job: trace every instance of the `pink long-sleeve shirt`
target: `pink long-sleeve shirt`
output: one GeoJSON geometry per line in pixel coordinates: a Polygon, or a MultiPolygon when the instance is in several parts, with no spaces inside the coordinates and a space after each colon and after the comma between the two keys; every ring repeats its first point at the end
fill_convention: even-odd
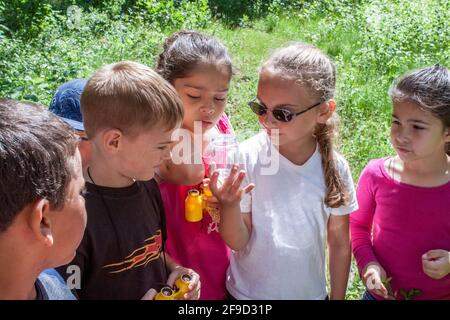
{"type": "MultiPolygon", "coordinates": [[[[438,187],[418,187],[395,181],[387,173],[384,167],[385,158],[371,161],[364,170],[358,183],[357,194],[359,209],[350,216],[352,247],[360,272],[371,261],[378,262],[386,271],[388,277],[392,277],[391,285],[394,292],[402,289],[408,291],[413,288],[419,289],[423,292],[413,299],[450,299],[450,274],[439,280],[432,279],[423,272],[422,263],[422,255],[433,249],[441,249],[450,251],[450,182],[438,187]]],[[[397,297],[402,300],[401,295],[397,297]]]]}

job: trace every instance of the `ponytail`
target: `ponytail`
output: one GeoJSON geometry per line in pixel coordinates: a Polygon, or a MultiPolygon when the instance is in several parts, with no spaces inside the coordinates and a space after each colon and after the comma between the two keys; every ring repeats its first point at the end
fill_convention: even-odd
{"type": "Polygon", "coordinates": [[[318,143],[322,161],[322,167],[324,172],[326,189],[326,193],[324,201],[328,208],[335,208],[349,204],[349,196],[347,187],[344,184],[336,167],[336,162],[334,158],[334,153],[333,140],[335,133],[337,119],[334,114],[333,117],[325,124],[317,124],[314,134],[318,143]]]}

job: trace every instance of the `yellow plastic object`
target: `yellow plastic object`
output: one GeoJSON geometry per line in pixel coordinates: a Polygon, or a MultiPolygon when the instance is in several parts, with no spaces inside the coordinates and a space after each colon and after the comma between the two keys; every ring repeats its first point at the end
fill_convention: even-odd
{"type": "Polygon", "coordinates": [[[190,284],[192,280],[192,276],[188,274],[184,274],[178,278],[175,283],[173,288],[166,286],[161,289],[160,292],[155,295],[154,300],[182,300],[185,293],[189,292],[189,284],[190,284]]]}
{"type": "Polygon", "coordinates": [[[189,285],[192,280],[192,277],[188,274],[183,274],[180,278],[179,277],[175,283],[175,288],[176,292],[175,295],[175,299],[183,299],[184,294],[188,292],[189,292],[189,285]]]}
{"type": "Polygon", "coordinates": [[[159,293],[157,293],[154,299],[155,300],[175,300],[176,298],[175,299],[176,292],[171,288],[167,286],[166,286],[162,288],[159,293]]]}
{"type": "Polygon", "coordinates": [[[211,197],[213,196],[212,192],[209,187],[203,187],[203,192],[207,197],[211,197]]]}
{"type": "MultiPolygon", "coordinates": [[[[213,195],[210,189],[208,188],[210,187],[203,187],[203,195],[207,197],[212,197],[213,195]]],[[[204,209],[208,209],[206,204],[206,200],[205,202],[202,196],[202,204],[203,202],[202,208],[204,209]]]]}
{"type": "Polygon", "coordinates": [[[188,195],[185,200],[185,217],[187,221],[192,222],[197,222],[202,220],[203,216],[203,204],[202,197],[199,192],[198,190],[194,189],[188,191],[188,195]]]}

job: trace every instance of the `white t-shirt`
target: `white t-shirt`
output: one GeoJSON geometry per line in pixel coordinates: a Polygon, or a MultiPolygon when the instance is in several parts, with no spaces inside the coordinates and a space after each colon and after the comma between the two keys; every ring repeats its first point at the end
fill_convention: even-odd
{"type": "Polygon", "coordinates": [[[263,132],[240,144],[241,161],[247,173],[243,186],[251,182],[255,183],[255,189],[241,200],[241,212],[252,213],[252,229],[249,242],[242,250],[232,252],[230,264],[228,269],[226,286],[231,295],[238,299],[314,299],[323,300],[327,297],[325,247],[327,224],[330,215],[346,215],[358,209],[353,182],[347,162],[340,154],[335,154],[336,164],[343,180],[348,187],[350,195],[350,205],[338,208],[330,208],[323,204],[326,190],[320,155],[318,148],[303,166],[295,165],[283,156],[273,147],[267,134],[263,132]],[[279,159],[279,170],[268,169],[268,158],[271,154],[272,165],[279,159]]]}

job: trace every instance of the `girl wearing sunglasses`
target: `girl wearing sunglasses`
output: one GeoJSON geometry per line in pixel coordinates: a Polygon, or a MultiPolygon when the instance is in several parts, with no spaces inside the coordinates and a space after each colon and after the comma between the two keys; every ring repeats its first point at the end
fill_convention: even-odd
{"type": "Polygon", "coordinates": [[[263,129],[261,133],[244,142],[240,147],[244,170],[239,172],[239,166],[235,165],[230,175],[220,188],[217,184],[218,173],[214,173],[208,182],[222,209],[220,231],[224,240],[233,250],[228,270],[226,287],[232,299],[344,299],[349,272],[351,255],[349,236],[349,213],[358,209],[351,174],[346,160],[334,150],[333,144],[336,122],[334,94],[335,88],[335,66],[329,57],[313,46],[304,44],[293,44],[276,52],[261,68],[256,99],[249,103],[250,108],[255,112],[263,129]],[[270,175],[263,172],[269,155],[278,162],[278,170],[270,175]],[[327,293],[325,246],[327,241],[328,247],[331,291],[327,293]]]}

